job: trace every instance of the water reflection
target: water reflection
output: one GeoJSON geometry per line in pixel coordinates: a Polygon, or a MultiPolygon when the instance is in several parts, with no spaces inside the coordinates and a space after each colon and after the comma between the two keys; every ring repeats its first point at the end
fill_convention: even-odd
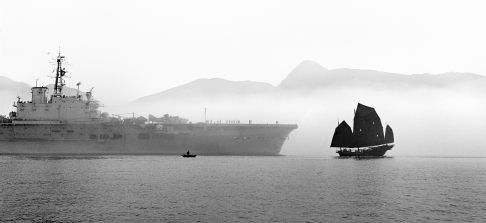
{"type": "Polygon", "coordinates": [[[378,156],[374,157],[370,156],[335,156],[332,158],[337,159],[349,159],[362,160],[366,160],[383,159],[392,159],[395,157],[383,156],[378,156]]]}
{"type": "Polygon", "coordinates": [[[346,220],[357,221],[364,216],[370,217],[380,215],[384,207],[388,206],[393,199],[388,198],[390,190],[390,184],[395,179],[389,178],[390,164],[394,161],[388,157],[334,157],[337,162],[335,171],[339,173],[340,177],[336,180],[330,182],[336,197],[339,197],[335,201],[333,205],[335,207],[334,211],[341,216],[346,216],[346,220]],[[356,161],[367,161],[365,162],[354,162],[356,161]]]}
{"type": "Polygon", "coordinates": [[[55,160],[93,160],[106,159],[110,159],[114,157],[110,156],[99,156],[93,155],[91,156],[81,155],[34,155],[30,156],[29,155],[25,156],[15,156],[12,158],[19,160],[40,160],[44,161],[55,160]]]}
{"type": "Polygon", "coordinates": [[[406,158],[395,158],[391,157],[366,159],[327,157],[205,157],[194,159],[184,159],[177,156],[0,156],[0,198],[0,221],[27,222],[49,220],[60,222],[92,221],[123,222],[137,221],[168,222],[250,222],[307,222],[355,222],[426,221],[433,218],[437,221],[469,219],[474,222],[482,220],[477,214],[486,209],[485,187],[486,179],[486,164],[483,160],[406,158]]]}

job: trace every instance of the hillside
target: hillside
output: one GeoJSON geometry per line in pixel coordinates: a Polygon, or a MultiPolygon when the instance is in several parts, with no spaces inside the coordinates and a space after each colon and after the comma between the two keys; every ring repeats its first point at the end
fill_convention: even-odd
{"type": "Polygon", "coordinates": [[[486,84],[486,78],[480,75],[469,73],[463,73],[451,72],[437,75],[427,74],[421,74],[407,75],[369,70],[350,69],[344,68],[328,70],[314,62],[310,61],[303,61],[276,87],[281,90],[312,90],[331,87],[376,87],[400,90],[412,90],[425,87],[432,87],[445,88],[468,82],[470,83],[479,81],[486,84]]]}
{"type": "Polygon", "coordinates": [[[199,79],[186,84],[163,91],[156,94],[143,97],[136,100],[130,104],[150,103],[165,100],[183,100],[188,101],[197,100],[201,97],[214,99],[247,95],[254,95],[271,92],[276,87],[267,83],[247,81],[230,81],[218,78],[213,78],[211,79],[199,79]]]}

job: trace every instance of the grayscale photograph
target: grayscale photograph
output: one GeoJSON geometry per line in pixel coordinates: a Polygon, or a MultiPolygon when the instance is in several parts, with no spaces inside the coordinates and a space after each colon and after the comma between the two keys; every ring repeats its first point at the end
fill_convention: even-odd
{"type": "Polygon", "coordinates": [[[258,1],[188,0],[16,1],[0,0],[0,222],[347,222],[486,222],[486,1],[432,0],[415,1],[357,0],[262,0],[258,1]]]}

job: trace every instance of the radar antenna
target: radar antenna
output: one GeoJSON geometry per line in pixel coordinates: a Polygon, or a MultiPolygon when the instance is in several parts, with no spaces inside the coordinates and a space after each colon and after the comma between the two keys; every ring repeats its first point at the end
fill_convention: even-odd
{"type": "Polygon", "coordinates": [[[89,92],[86,92],[86,96],[89,102],[91,100],[92,96],[92,91],[94,87],[92,87],[89,92]]]}
{"type": "Polygon", "coordinates": [[[62,89],[65,84],[63,78],[67,72],[64,67],[63,69],[62,66],[62,62],[66,61],[64,60],[65,57],[60,55],[60,49],[58,54],[57,61],[56,78],[54,87],[54,91],[53,95],[58,95],[58,96],[62,95],[62,89]]]}

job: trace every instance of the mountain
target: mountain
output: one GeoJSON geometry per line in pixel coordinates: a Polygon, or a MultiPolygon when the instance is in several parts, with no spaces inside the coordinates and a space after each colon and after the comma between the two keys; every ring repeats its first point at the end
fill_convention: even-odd
{"type": "Polygon", "coordinates": [[[410,90],[431,88],[447,88],[452,86],[456,86],[461,83],[476,84],[486,84],[486,78],[480,75],[468,73],[448,73],[436,75],[428,74],[423,74],[407,75],[370,70],[348,69],[344,68],[331,70],[327,69],[315,62],[307,60],[302,62],[290,72],[284,80],[276,87],[267,83],[247,81],[231,81],[218,78],[206,79],[199,79],[180,86],[176,87],[151,95],[140,98],[128,104],[131,105],[141,105],[148,104],[155,105],[159,103],[166,104],[182,101],[186,102],[214,100],[230,100],[240,97],[249,97],[253,96],[258,98],[262,95],[273,95],[277,97],[284,92],[292,94],[295,90],[304,91],[308,91],[339,88],[368,88],[378,90],[410,90]]]}
{"type": "Polygon", "coordinates": [[[247,95],[254,95],[264,93],[268,93],[275,89],[275,86],[267,83],[247,81],[230,81],[218,78],[214,78],[210,79],[199,79],[183,85],[176,87],[151,95],[140,98],[130,103],[131,104],[137,104],[151,102],[155,102],[167,99],[175,100],[179,99],[188,101],[193,100],[199,100],[200,97],[205,97],[215,99],[220,98],[224,98],[247,95]]]}
{"type": "Polygon", "coordinates": [[[21,93],[24,89],[29,92],[30,92],[30,87],[29,85],[22,82],[18,82],[13,80],[9,78],[4,76],[0,76],[0,91],[6,91],[19,92],[21,93]]]}
{"type": "Polygon", "coordinates": [[[328,70],[314,61],[307,60],[300,63],[297,67],[293,69],[290,73],[278,86],[279,88],[284,89],[292,89],[299,88],[302,86],[314,87],[318,87],[322,82],[322,78],[324,77],[328,70]]]}
{"type": "Polygon", "coordinates": [[[22,82],[18,82],[4,76],[0,76],[0,103],[0,115],[8,115],[9,112],[15,110],[12,106],[13,102],[16,101],[18,96],[23,100],[30,94],[30,86],[22,82]]]}
{"type": "Polygon", "coordinates": [[[281,90],[312,90],[321,88],[336,87],[355,87],[386,88],[400,90],[415,89],[425,87],[435,87],[442,88],[456,85],[460,83],[467,82],[471,83],[477,81],[486,83],[486,78],[480,75],[469,73],[461,73],[453,72],[435,75],[429,74],[421,74],[407,75],[370,70],[350,69],[345,68],[328,70],[324,68],[315,62],[309,61],[303,61],[276,87],[281,90]]]}

